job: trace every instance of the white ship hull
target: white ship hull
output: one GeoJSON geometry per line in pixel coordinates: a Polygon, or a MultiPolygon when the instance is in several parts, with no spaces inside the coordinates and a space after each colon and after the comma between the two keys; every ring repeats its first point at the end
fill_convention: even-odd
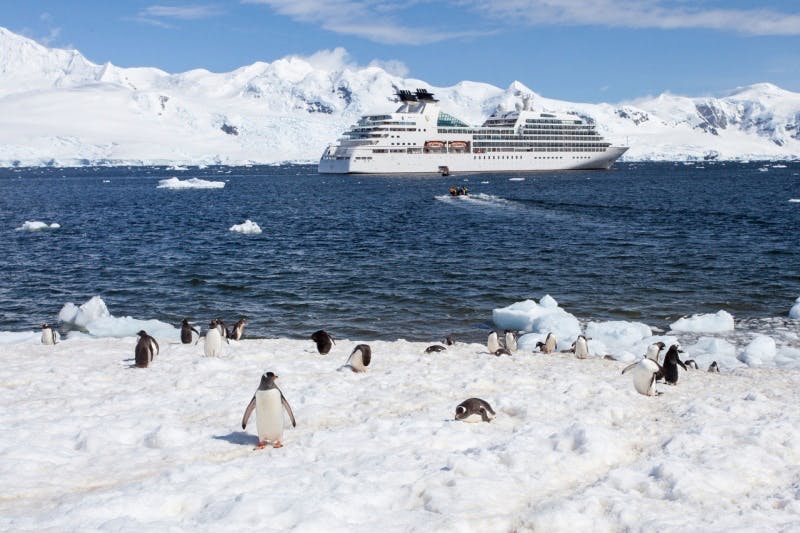
{"type": "Polygon", "coordinates": [[[532,152],[482,154],[460,153],[372,153],[366,150],[353,150],[349,157],[332,157],[326,154],[320,161],[318,171],[324,173],[344,174],[353,173],[376,174],[421,173],[442,173],[443,167],[450,173],[521,172],[553,171],[558,170],[606,170],[626,151],[628,147],[609,147],[606,151],[592,153],[532,152]]]}

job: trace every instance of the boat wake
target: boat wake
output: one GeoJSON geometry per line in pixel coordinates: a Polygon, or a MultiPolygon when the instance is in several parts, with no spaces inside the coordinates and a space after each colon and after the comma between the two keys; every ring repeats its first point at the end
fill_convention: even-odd
{"type": "Polygon", "coordinates": [[[518,208],[522,207],[519,203],[496,196],[482,193],[454,196],[449,194],[442,195],[434,197],[436,200],[450,204],[489,207],[518,208]]]}

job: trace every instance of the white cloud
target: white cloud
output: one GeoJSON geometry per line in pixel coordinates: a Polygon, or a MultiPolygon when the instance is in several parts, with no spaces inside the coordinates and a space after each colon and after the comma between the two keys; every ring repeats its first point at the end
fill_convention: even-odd
{"type": "MultiPolygon", "coordinates": [[[[338,47],[332,50],[321,50],[316,52],[309,56],[304,56],[296,55],[290,57],[296,57],[307,62],[317,69],[329,72],[339,71],[348,68],[354,70],[359,70],[364,68],[356,63],[351,57],[346,49],[342,47],[338,47]]],[[[409,69],[402,61],[396,60],[384,60],[374,59],[368,65],[368,67],[378,67],[393,75],[400,77],[405,77],[408,73],[409,69]]]]}
{"type": "Polygon", "coordinates": [[[516,21],[531,25],[581,25],[638,28],[673,29],[707,29],[738,32],[753,35],[800,35],[800,14],[781,12],[761,7],[763,3],[753,3],[759,7],[748,9],[705,8],[702,2],[689,3],[682,0],[495,0],[488,2],[477,0],[461,0],[473,8],[498,20],[516,21]]]}
{"type": "Polygon", "coordinates": [[[165,6],[161,5],[153,5],[145,8],[138,13],[138,18],[150,20],[161,18],[169,18],[185,20],[194,20],[208,18],[219,15],[221,11],[218,7],[214,6],[206,5],[165,6]]]}
{"type": "Polygon", "coordinates": [[[482,30],[443,31],[430,27],[421,27],[405,24],[397,19],[402,12],[414,6],[417,2],[392,2],[368,0],[243,0],[244,3],[267,5],[277,13],[291,18],[296,21],[318,25],[326,30],[341,34],[357,36],[377,43],[420,45],[460,38],[467,38],[487,35],[494,32],[482,30]]]}

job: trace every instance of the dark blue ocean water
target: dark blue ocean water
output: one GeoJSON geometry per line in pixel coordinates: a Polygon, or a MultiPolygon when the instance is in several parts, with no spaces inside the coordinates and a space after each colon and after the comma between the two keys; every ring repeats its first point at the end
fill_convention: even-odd
{"type": "Polygon", "coordinates": [[[452,332],[462,340],[483,340],[491,324],[492,309],[548,294],[581,319],[624,319],[662,326],[686,314],[727,310],[737,318],[785,316],[800,292],[800,202],[800,162],[781,168],[760,164],[719,163],[691,164],[617,164],[611,171],[451,176],[319,176],[313,166],[190,169],[184,172],[156,168],[0,169],[0,227],[3,277],[0,281],[0,330],[31,330],[44,321],[53,322],[65,301],[80,304],[99,294],[114,315],[178,323],[184,316],[203,325],[214,316],[232,322],[241,316],[249,317],[249,336],[304,338],[321,327],[342,338],[434,340],[452,332]],[[158,190],[158,181],[172,176],[227,181],[223,190],[158,190]],[[35,232],[16,231],[27,219],[60,223],[59,230],[35,232]],[[243,236],[228,230],[247,219],[258,222],[264,233],[243,236]],[[467,183],[473,196],[466,200],[447,197],[449,185],[467,183]]]}

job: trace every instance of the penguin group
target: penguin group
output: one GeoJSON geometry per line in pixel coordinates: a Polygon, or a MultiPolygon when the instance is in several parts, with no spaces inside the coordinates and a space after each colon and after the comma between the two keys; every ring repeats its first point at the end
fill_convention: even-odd
{"type": "Polygon", "coordinates": [[[495,330],[491,330],[488,336],[487,343],[487,348],[489,353],[496,356],[511,355],[517,351],[517,333],[510,330],[505,330],[502,338],[503,340],[501,345],[500,338],[495,330]]]}

